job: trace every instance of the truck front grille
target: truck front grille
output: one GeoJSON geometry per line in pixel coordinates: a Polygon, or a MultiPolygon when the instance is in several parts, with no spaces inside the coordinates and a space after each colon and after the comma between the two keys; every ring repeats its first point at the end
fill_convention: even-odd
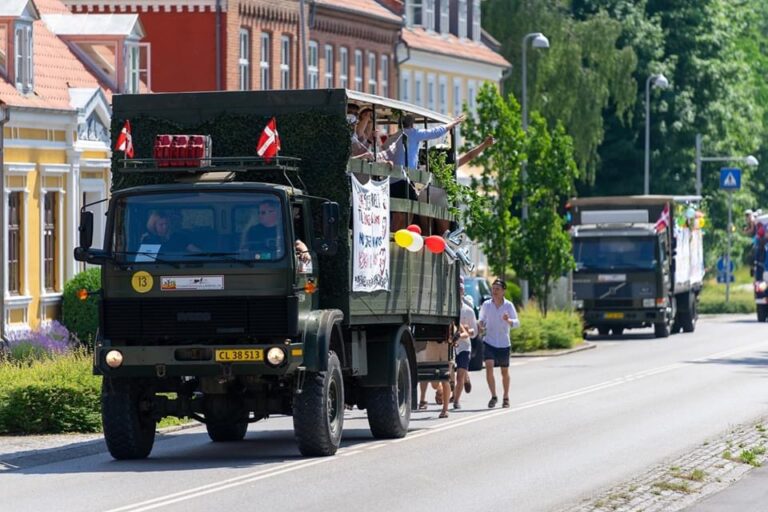
{"type": "Polygon", "coordinates": [[[269,336],[281,336],[290,337],[298,335],[298,301],[296,297],[230,297],[217,299],[203,298],[175,298],[107,299],[102,302],[104,335],[108,339],[151,344],[152,340],[170,342],[205,341],[226,343],[238,340],[269,336]]]}

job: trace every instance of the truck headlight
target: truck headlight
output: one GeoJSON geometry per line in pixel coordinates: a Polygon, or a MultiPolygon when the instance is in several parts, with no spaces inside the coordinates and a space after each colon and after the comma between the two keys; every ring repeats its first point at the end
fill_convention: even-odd
{"type": "Polygon", "coordinates": [[[656,302],[655,298],[647,298],[642,300],[642,306],[645,308],[651,308],[655,307],[656,303],[656,302]]]}
{"type": "Polygon", "coordinates": [[[121,366],[123,362],[123,354],[118,350],[110,350],[105,357],[105,363],[111,368],[117,368],[121,366]]]}
{"type": "Polygon", "coordinates": [[[279,347],[273,347],[268,350],[266,359],[268,363],[272,366],[276,367],[282,364],[285,360],[286,355],[284,350],[279,347]]]}
{"type": "Polygon", "coordinates": [[[582,300],[573,300],[572,303],[573,308],[576,309],[583,309],[584,305],[584,301],[582,300]]]}
{"type": "Polygon", "coordinates": [[[767,288],[768,290],[768,284],[764,281],[760,281],[756,286],[756,287],[759,292],[765,292],[767,288]]]}

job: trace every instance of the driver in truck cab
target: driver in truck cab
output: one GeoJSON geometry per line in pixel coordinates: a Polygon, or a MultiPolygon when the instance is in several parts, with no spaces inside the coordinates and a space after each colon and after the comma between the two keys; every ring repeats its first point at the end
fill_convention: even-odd
{"type": "Polygon", "coordinates": [[[191,252],[200,252],[200,248],[190,241],[184,233],[177,231],[169,215],[166,212],[154,210],[149,214],[146,226],[147,230],[141,237],[140,242],[143,245],[156,245],[160,246],[160,252],[170,253],[191,252]]]}

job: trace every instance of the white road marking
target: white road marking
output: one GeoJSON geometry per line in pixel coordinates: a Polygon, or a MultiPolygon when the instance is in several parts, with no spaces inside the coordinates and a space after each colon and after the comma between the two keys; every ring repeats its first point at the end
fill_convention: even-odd
{"type": "Polygon", "coordinates": [[[719,359],[766,346],[768,340],[738,348],[719,352],[685,362],[675,363],[630,374],[582,388],[522,403],[511,408],[490,410],[466,418],[455,420],[412,433],[406,437],[385,442],[378,442],[368,447],[357,446],[339,449],[336,457],[329,457],[295,461],[276,468],[267,469],[216,482],[122,507],[111,509],[105,512],[143,512],[165,507],[169,505],[192,499],[321,464],[328,463],[389,445],[407,442],[470,424],[529,409],[546,405],[608,389],[640,379],[672,371],[699,362],[719,359]]]}

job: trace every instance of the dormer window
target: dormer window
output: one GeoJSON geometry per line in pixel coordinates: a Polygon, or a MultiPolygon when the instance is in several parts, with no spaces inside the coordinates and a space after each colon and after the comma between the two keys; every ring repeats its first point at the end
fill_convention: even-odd
{"type": "Polygon", "coordinates": [[[435,10],[436,4],[436,0],[407,0],[406,5],[406,22],[408,26],[421,26],[428,30],[434,30],[436,23],[436,14],[435,10]]]}
{"type": "Polygon", "coordinates": [[[449,33],[450,29],[449,4],[449,0],[439,0],[439,33],[444,34],[449,33]]]}
{"type": "Polygon", "coordinates": [[[14,28],[14,80],[17,89],[23,93],[30,93],[33,89],[33,77],[34,73],[33,62],[33,38],[32,23],[23,21],[16,21],[14,28]]]}
{"type": "Polygon", "coordinates": [[[435,0],[424,0],[424,28],[428,30],[435,30],[435,0]]]}
{"type": "Polygon", "coordinates": [[[0,75],[7,77],[8,75],[8,25],[0,22],[0,75]]]}
{"type": "Polygon", "coordinates": [[[140,50],[138,44],[130,44],[126,43],[124,49],[125,47],[125,92],[131,94],[138,94],[140,91],[139,83],[140,85],[140,50]]]}
{"type": "Polygon", "coordinates": [[[467,0],[458,0],[458,37],[463,38],[467,38],[467,0]]]}
{"type": "Polygon", "coordinates": [[[480,0],[473,0],[472,9],[472,39],[478,43],[481,39],[481,15],[480,0]]]}

